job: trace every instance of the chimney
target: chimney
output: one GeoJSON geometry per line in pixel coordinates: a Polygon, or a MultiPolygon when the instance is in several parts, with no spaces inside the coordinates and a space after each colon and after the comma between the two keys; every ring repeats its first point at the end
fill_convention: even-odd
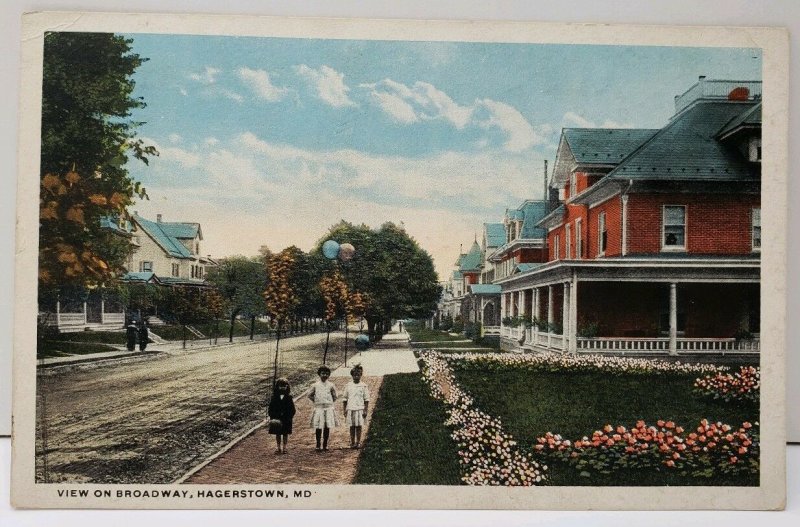
{"type": "Polygon", "coordinates": [[[157,223],[161,223],[162,221],[162,214],[157,214],[156,219],[157,223]]]}
{"type": "MultiPolygon", "coordinates": [[[[547,173],[548,169],[548,162],[545,158],[544,163],[544,178],[543,176],[544,181],[543,182],[544,186],[543,199],[547,204],[548,200],[548,177],[547,173]]],[[[548,212],[546,209],[546,213],[548,212]]]]}

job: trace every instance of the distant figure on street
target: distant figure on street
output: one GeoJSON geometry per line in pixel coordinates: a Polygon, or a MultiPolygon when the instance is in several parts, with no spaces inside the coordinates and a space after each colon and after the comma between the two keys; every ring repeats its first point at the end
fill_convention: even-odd
{"type": "Polygon", "coordinates": [[[367,385],[360,380],[363,374],[363,369],[360,365],[356,365],[350,371],[352,381],[348,383],[345,389],[343,397],[343,408],[346,418],[346,423],[350,428],[350,447],[355,449],[360,448],[361,438],[363,426],[366,418],[370,397],[367,385]]]}
{"type": "Polygon", "coordinates": [[[143,320],[140,328],[139,329],[139,347],[140,351],[145,351],[146,348],[149,341],[149,331],[145,320],[143,320]]]}
{"type": "Polygon", "coordinates": [[[402,333],[403,331],[403,323],[401,320],[399,323],[399,332],[402,333]]]}
{"type": "Polygon", "coordinates": [[[134,351],[136,347],[137,337],[137,333],[138,333],[136,325],[131,321],[126,328],[126,346],[128,351],[134,351]]]}
{"type": "Polygon", "coordinates": [[[268,407],[268,416],[270,420],[268,427],[268,433],[276,436],[277,449],[275,454],[285,454],[288,440],[288,436],[292,433],[292,426],[293,420],[296,410],[290,390],[291,390],[289,381],[285,378],[280,378],[276,380],[272,395],[268,407]]]}
{"type": "Polygon", "coordinates": [[[315,429],[316,445],[316,451],[327,451],[330,429],[335,427],[339,424],[337,415],[334,407],[334,403],[337,398],[337,393],[335,387],[332,382],[328,381],[331,371],[329,367],[324,365],[318,368],[318,373],[320,380],[314,384],[309,394],[309,398],[314,404],[314,408],[311,421],[311,428],[315,429]]]}

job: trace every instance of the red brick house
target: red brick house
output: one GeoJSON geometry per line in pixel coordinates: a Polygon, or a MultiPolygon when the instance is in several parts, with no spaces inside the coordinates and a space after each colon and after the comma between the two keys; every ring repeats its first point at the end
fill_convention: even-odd
{"type": "Polygon", "coordinates": [[[530,348],[552,348],[570,351],[645,353],[751,353],[759,351],[760,295],[761,82],[710,81],[703,78],[675,101],[675,113],[662,129],[563,129],[550,183],[551,203],[547,216],[537,225],[547,230],[547,263],[497,280],[502,288],[504,305],[517,305],[519,313],[535,322],[521,336],[503,328],[503,335],[511,342],[518,340],[530,348]]]}

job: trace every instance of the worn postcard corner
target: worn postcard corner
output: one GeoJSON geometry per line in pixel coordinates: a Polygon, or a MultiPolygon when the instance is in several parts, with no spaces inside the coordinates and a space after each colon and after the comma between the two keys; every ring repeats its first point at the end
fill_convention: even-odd
{"type": "Polygon", "coordinates": [[[12,499],[17,508],[773,509],[785,504],[785,331],[788,45],[781,29],[608,26],[486,22],[433,22],[85,13],[33,13],[24,16],[16,277],[12,499]]]}

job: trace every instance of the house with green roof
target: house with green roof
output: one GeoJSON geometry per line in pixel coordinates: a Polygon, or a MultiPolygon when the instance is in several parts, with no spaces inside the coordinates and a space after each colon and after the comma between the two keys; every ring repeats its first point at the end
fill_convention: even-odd
{"type": "Polygon", "coordinates": [[[133,225],[133,242],[136,248],[131,255],[128,268],[129,272],[123,279],[135,282],[148,273],[152,274],[158,283],[167,285],[200,286],[205,285],[206,268],[216,265],[211,257],[203,254],[201,250],[203,236],[200,224],[195,222],[167,222],[162,220],[162,215],[158,214],[155,221],[148,220],[135,212],[130,218],[133,225]]]}
{"type": "Polygon", "coordinates": [[[534,349],[554,349],[570,352],[691,355],[708,353],[755,354],[759,352],[760,315],[761,185],[761,83],[757,81],[710,80],[702,76],[694,86],[675,98],[675,113],[661,129],[563,129],[549,186],[551,196],[558,196],[535,226],[546,233],[546,258],[541,265],[516,269],[494,281],[502,288],[501,310],[505,313],[517,312],[538,322],[521,334],[519,329],[502,328],[506,342],[534,349]]]}

